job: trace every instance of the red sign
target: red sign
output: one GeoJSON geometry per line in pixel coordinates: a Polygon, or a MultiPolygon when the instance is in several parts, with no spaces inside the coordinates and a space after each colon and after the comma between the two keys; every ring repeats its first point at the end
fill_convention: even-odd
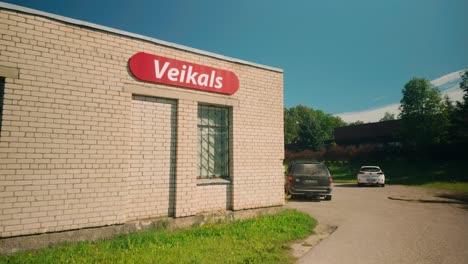
{"type": "Polygon", "coordinates": [[[132,56],[129,61],[129,67],[132,74],[139,80],[170,85],[231,95],[235,93],[239,87],[239,81],[237,77],[233,72],[178,60],[164,57],[156,55],[139,52],[132,56]]]}

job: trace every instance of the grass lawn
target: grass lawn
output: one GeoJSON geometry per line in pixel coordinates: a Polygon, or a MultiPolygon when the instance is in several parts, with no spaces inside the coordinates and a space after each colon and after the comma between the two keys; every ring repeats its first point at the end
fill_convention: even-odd
{"type": "Polygon", "coordinates": [[[171,231],[161,228],[117,237],[113,239],[94,242],[86,242],[70,244],[41,250],[33,252],[25,252],[10,256],[0,256],[0,263],[291,263],[295,260],[288,253],[289,249],[288,243],[297,239],[304,238],[313,233],[313,229],[316,225],[316,221],[306,214],[293,210],[286,210],[274,216],[264,216],[254,219],[243,221],[237,221],[233,223],[211,224],[183,230],[171,231]]]}
{"type": "Polygon", "coordinates": [[[391,184],[397,184],[417,186],[450,190],[468,193],[468,172],[466,169],[466,163],[461,161],[436,161],[432,162],[424,161],[387,161],[383,162],[367,164],[347,162],[343,163],[326,163],[333,176],[335,182],[356,182],[356,176],[361,165],[376,165],[381,167],[385,174],[386,178],[386,183],[391,184]]]}

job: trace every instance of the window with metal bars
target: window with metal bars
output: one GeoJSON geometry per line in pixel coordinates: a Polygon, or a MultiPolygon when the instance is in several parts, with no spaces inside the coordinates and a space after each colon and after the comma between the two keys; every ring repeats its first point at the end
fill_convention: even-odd
{"type": "Polygon", "coordinates": [[[229,109],[227,108],[203,105],[198,105],[198,178],[229,178],[229,109]]]}

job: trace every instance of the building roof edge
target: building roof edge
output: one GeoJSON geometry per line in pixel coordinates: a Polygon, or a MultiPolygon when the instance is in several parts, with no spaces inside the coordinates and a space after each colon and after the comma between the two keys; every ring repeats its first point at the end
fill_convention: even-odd
{"type": "Polygon", "coordinates": [[[129,37],[146,41],[160,45],[177,49],[222,60],[272,71],[276,72],[283,73],[283,69],[273,67],[255,63],[214,53],[198,49],[153,38],[138,34],[116,29],[109,27],[96,24],[50,13],[16,5],[3,2],[0,2],[0,9],[12,10],[23,13],[35,15],[48,18],[70,24],[95,29],[102,31],[129,37]]]}

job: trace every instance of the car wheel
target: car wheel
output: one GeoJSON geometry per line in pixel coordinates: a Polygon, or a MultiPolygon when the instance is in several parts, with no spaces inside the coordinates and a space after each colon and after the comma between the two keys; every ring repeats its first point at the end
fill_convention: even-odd
{"type": "Polygon", "coordinates": [[[382,184],[379,186],[384,187],[385,187],[385,184],[382,184]]]}
{"type": "Polygon", "coordinates": [[[332,196],[331,195],[327,195],[326,197],[325,195],[325,200],[328,201],[332,200],[332,196]]]}
{"type": "Polygon", "coordinates": [[[358,183],[358,187],[362,187],[364,185],[362,183],[358,183]]]}

